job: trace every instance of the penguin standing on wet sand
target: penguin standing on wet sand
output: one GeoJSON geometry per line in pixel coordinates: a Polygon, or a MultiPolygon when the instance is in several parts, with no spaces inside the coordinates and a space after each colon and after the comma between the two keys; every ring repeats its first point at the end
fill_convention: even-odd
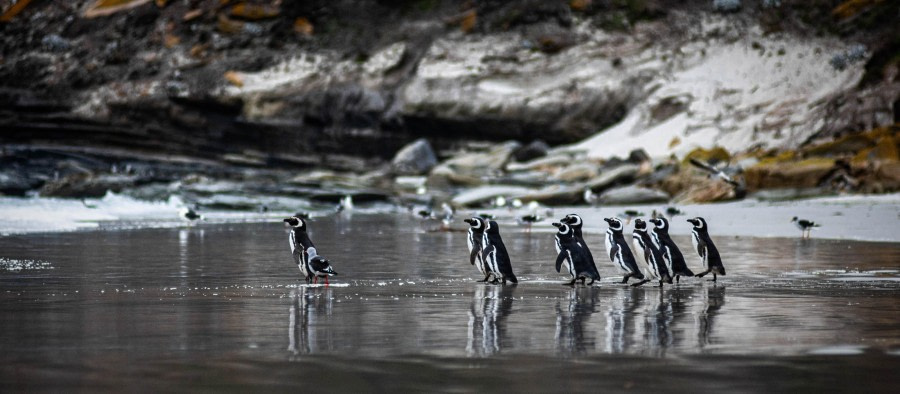
{"type": "Polygon", "coordinates": [[[331,262],[322,256],[318,255],[315,247],[309,247],[306,251],[308,258],[307,268],[311,276],[315,278],[315,283],[317,283],[319,277],[325,278],[325,284],[329,285],[328,278],[331,276],[339,275],[334,270],[330,263],[331,262]]]}
{"type": "MultiPolygon", "coordinates": [[[[621,283],[626,284],[629,278],[634,277],[643,281],[644,276],[639,269],[628,244],[625,240],[623,233],[624,226],[620,219],[616,218],[607,218],[603,219],[609,224],[606,234],[606,249],[610,259],[618,268],[626,273],[621,283]]],[[[639,286],[647,281],[645,281],[634,284],[634,286],[639,286]]]]}
{"type": "Polygon", "coordinates": [[[300,215],[296,215],[282,220],[292,227],[289,237],[289,242],[295,264],[297,264],[307,283],[311,282],[313,274],[309,270],[308,264],[309,260],[307,249],[315,247],[308,235],[306,222],[300,215]]]}
{"type": "Polygon", "coordinates": [[[709,273],[713,274],[712,282],[716,282],[716,275],[726,275],[724,267],[719,253],[708,233],[708,227],[706,221],[701,217],[697,217],[692,219],[686,220],[694,226],[692,230],[692,239],[693,245],[700,257],[706,271],[695,275],[699,278],[709,273]]]}
{"type": "Polygon", "coordinates": [[[485,276],[483,280],[477,282],[487,282],[491,276],[491,271],[486,265],[482,256],[484,232],[486,224],[485,220],[479,217],[472,217],[463,221],[469,224],[467,243],[469,251],[470,264],[475,265],[481,274],[485,276]]]}
{"type": "Polygon", "coordinates": [[[676,283],[680,281],[680,276],[694,276],[694,274],[687,266],[683,254],[668,234],[669,224],[668,219],[662,218],[659,218],[648,221],[656,226],[652,231],[653,240],[655,245],[662,253],[663,257],[670,272],[675,278],[676,283]]]}
{"type": "Polygon", "coordinates": [[[586,285],[592,285],[595,281],[601,278],[594,263],[583,244],[583,241],[579,240],[575,237],[573,229],[569,225],[562,223],[553,223],[551,224],[559,229],[555,237],[559,250],[555,266],[558,273],[564,265],[568,272],[572,277],[572,281],[564,284],[570,286],[574,286],[577,280],[581,279],[583,285],[585,285],[585,281],[588,277],[592,281],[586,285]]]}
{"type": "MultiPolygon", "coordinates": [[[[673,281],[667,266],[660,251],[655,245],[648,231],[647,223],[640,219],[636,219],[632,236],[636,254],[643,259],[646,264],[648,276],[659,281],[659,287],[662,287],[664,282],[672,284],[673,281]]],[[[644,279],[648,281],[651,279],[644,279]]]]}
{"type": "Polygon", "coordinates": [[[490,283],[496,283],[501,282],[505,285],[508,279],[513,283],[517,283],[517,279],[513,273],[509,255],[506,249],[499,232],[499,226],[496,221],[491,220],[487,222],[483,237],[483,246],[482,257],[489,268],[491,273],[495,279],[490,283]]]}
{"type": "MultiPolygon", "coordinates": [[[[583,225],[582,218],[576,214],[569,214],[559,221],[562,223],[569,225],[573,232],[575,239],[583,246],[592,266],[596,266],[590,250],[583,237],[582,229],[583,225]]],[[[560,253],[560,247],[557,243],[557,253],[560,253]]]]}

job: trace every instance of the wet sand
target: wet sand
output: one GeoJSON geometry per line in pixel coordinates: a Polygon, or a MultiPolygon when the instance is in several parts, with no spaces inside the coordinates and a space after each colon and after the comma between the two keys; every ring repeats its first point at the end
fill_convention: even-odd
{"type": "MultiPolygon", "coordinates": [[[[520,227],[504,226],[503,234],[521,284],[504,287],[474,283],[479,275],[466,259],[464,232],[426,233],[421,223],[399,214],[322,217],[310,223],[314,242],[340,273],[331,286],[306,286],[297,280],[298,270],[290,262],[286,231],[281,223],[207,224],[191,227],[0,236],[0,349],[0,390],[150,391],[244,389],[367,390],[469,391],[479,389],[530,391],[595,391],[599,389],[777,391],[794,390],[889,391],[899,382],[892,372],[900,365],[900,244],[815,239],[715,237],[729,273],[716,284],[691,278],[677,286],[633,288],[615,283],[621,280],[609,262],[597,260],[603,280],[595,287],[565,287],[553,268],[553,238],[549,233],[524,233],[520,227]]],[[[675,236],[693,268],[698,268],[687,237],[675,236]]],[[[595,230],[586,237],[593,250],[603,250],[602,238],[595,230]]]]}

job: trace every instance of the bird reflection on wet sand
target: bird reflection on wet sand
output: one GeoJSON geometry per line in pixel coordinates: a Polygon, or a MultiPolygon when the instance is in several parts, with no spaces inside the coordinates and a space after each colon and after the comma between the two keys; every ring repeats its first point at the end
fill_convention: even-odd
{"type": "Polygon", "coordinates": [[[516,286],[502,286],[476,285],[468,313],[468,326],[466,352],[467,356],[488,356],[501,351],[506,333],[506,319],[511,312],[516,286]]]}
{"type": "Polygon", "coordinates": [[[333,310],[333,302],[332,289],[327,287],[315,287],[301,286],[291,291],[291,304],[289,312],[289,341],[288,350],[294,356],[332,350],[334,349],[333,335],[316,327],[318,320],[331,315],[333,310]],[[321,330],[323,334],[322,338],[318,335],[321,330]]]}

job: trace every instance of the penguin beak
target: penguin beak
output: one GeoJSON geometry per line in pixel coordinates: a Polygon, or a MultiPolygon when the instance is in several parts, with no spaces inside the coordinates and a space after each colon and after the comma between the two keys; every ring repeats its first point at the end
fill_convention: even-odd
{"type": "Polygon", "coordinates": [[[475,224],[474,220],[470,219],[465,219],[463,220],[466,224],[467,223],[471,225],[474,225],[475,224]]]}
{"type": "Polygon", "coordinates": [[[284,219],[283,222],[288,223],[289,223],[291,219],[289,217],[288,219],[284,219]]]}
{"type": "Polygon", "coordinates": [[[553,222],[555,223],[551,223],[551,225],[558,228],[562,226],[562,224],[557,222],[553,222]]]}
{"type": "Polygon", "coordinates": [[[612,222],[612,219],[610,218],[604,218],[603,220],[609,224],[613,223],[612,222]]]}

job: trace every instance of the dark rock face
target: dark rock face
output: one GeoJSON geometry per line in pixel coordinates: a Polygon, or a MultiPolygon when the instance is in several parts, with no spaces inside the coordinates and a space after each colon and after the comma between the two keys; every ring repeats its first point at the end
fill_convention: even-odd
{"type": "Polygon", "coordinates": [[[541,140],[536,140],[516,150],[513,154],[516,161],[521,162],[529,161],[535,159],[546,156],[550,148],[548,144],[541,140]]]}

